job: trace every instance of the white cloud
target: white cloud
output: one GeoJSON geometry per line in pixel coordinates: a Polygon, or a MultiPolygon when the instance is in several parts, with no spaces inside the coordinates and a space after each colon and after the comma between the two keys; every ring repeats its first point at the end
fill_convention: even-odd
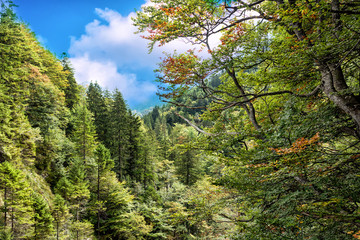
{"type": "Polygon", "coordinates": [[[145,101],[150,97],[156,92],[156,87],[153,83],[149,82],[142,82],[138,81],[135,74],[119,73],[118,69],[115,63],[110,61],[104,62],[89,59],[88,55],[84,56],[70,59],[75,70],[75,76],[79,83],[85,85],[89,84],[91,82],[97,82],[101,87],[109,89],[113,89],[118,88],[122,93],[125,99],[138,102],[145,101]]]}
{"type": "Polygon", "coordinates": [[[95,11],[99,18],[86,25],[85,29],[85,33],[78,38],[72,37],[69,51],[73,65],[75,69],[77,81],[80,83],[88,83],[92,81],[97,81],[101,86],[110,90],[117,88],[122,92],[125,98],[129,101],[144,101],[154,95],[156,91],[155,83],[153,83],[154,75],[143,77],[146,81],[140,81],[136,73],[141,72],[149,72],[156,68],[156,66],[164,52],[171,52],[176,49],[179,52],[184,52],[195,47],[180,41],[174,41],[160,48],[154,48],[153,54],[148,54],[148,41],[135,34],[137,29],[133,25],[131,18],[136,16],[134,11],[127,16],[123,16],[119,13],[110,9],[96,9],[95,11]]]}
{"type": "Polygon", "coordinates": [[[153,54],[148,54],[148,41],[135,34],[137,29],[133,25],[131,18],[136,16],[135,15],[134,11],[127,16],[123,16],[114,10],[108,9],[96,9],[97,15],[106,22],[104,23],[98,20],[95,20],[87,25],[85,29],[85,33],[78,39],[73,37],[71,41],[71,46],[68,52],[75,57],[80,57],[87,53],[91,59],[99,59],[106,60],[110,59],[116,62],[118,66],[134,70],[143,67],[152,68],[156,67],[156,63],[160,61],[160,57],[163,51],[171,52],[175,49],[182,53],[192,47],[191,45],[183,43],[182,41],[175,41],[163,47],[154,49],[153,54]]]}

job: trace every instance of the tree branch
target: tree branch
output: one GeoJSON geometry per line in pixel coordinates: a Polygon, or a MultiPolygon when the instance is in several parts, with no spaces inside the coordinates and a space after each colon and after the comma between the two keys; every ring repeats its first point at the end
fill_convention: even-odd
{"type": "MultiPolygon", "coordinates": [[[[216,134],[207,132],[203,130],[197,126],[189,120],[179,114],[175,112],[173,113],[175,114],[181,118],[185,121],[192,127],[199,132],[208,136],[217,136],[221,134],[216,134]]],[[[240,133],[234,132],[223,132],[223,134],[233,135],[237,135],[240,133]]]]}

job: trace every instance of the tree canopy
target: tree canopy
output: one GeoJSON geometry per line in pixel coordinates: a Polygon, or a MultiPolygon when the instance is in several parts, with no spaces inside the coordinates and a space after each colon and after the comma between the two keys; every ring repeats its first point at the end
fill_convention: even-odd
{"type": "Polygon", "coordinates": [[[359,93],[359,5],[351,1],[303,1],[299,0],[259,1],[153,0],[138,13],[134,21],[144,39],[148,39],[150,52],[156,44],[163,45],[172,41],[181,39],[190,43],[188,52],[182,53],[167,53],[157,69],[160,86],[160,97],[171,104],[192,109],[204,109],[199,120],[212,122],[210,126],[201,127],[189,119],[182,118],[202,134],[198,147],[215,155],[224,165],[221,176],[216,180],[219,184],[236,189],[239,195],[239,204],[243,217],[235,218],[239,228],[238,239],[348,239],[359,227],[358,186],[359,180],[357,176],[360,116],[359,93]],[[194,97],[198,99],[209,99],[211,104],[199,106],[196,101],[183,101],[194,97]],[[209,80],[212,75],[220,75],[221,83],[214,87],[209,80]],[[196,96],[193,89],[198,89],[196,96]]]}
{"type": "Polygon", "coordinates": [[[160,97],[168,103],[138,114],[130,110],[120,90],[107,91],[94,81],[86,87],[77,84],[71,62],[64,54],[61,60],[42,46],[28,27],[17,19],[12,1],[0,1],[0,239],[96,239],[100,240],[115,239],[220,239],[360,239],[360,167],[359,88],[360,69],[359,56],[360,44],[359,3],[348,0],[274,0],[245,1],[237,0],[153,0],[137,13],[133,23],[149,42],[149,49],[178,40],[189,42],[189,51],[166,53],[157,69],[160,97]]]}

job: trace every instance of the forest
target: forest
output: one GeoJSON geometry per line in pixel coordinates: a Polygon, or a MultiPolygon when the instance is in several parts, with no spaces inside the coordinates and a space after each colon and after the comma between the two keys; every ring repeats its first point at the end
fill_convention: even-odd
{"type": "Polygon", "coordinates": [[[267,240],[296,239],[333,240],[360,239],[360,2],[353,0],[152,0],[132,18],[139,34],[149,42],[149,51],[178,39],[189,43],[189,51],[165,53],[157,68],[158,95],[164,103],[139,115],[129,108],[120,91],[104,89],[95,81],[86,86],[78,85],[68,55],[58,57],[42,46],[29,26],[18,20],[11,1],[1,1],[0,28],[0,240],[81,240],[164,239],[177,240],[204,239],[267,240]]]}

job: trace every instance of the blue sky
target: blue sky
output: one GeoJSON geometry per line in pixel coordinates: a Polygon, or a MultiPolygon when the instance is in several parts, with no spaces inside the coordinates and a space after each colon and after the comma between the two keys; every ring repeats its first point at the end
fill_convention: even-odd
{"type": "Polygon", "coordinates": [[[133,33],[137,30],[132,26],[131,17],[135,16],[135,9],[139,10],[142,4],[146,4],[146,0],[26,0],[13,0],[19,7],[15,9],[19,18],[29,25],[43,45],[59,57],[63,51],[68,54],[72,62],[78,83],[85,85],[91,81],[96,81],[104,88],[111,90],[119,88],[131,109],[142,110],[160,103],[156,94],[157,85],[153,71],[163,51],[173,51],[173,49],[184,49],[189,48],[178,42],[155,50],[150,56],[146,47],[148,42],[133,33]]]}

